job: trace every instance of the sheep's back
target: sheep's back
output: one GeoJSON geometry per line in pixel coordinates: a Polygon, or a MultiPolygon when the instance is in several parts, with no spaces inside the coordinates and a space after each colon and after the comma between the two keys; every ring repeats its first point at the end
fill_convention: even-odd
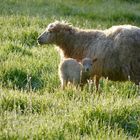
{"type": "Polygon", "coordinates": [[[105,71],[106,76],[107,76],[112,80],[117,80],[121,81],[122,80],[128,80],[128,77],[130,77],[130,80],[135,82],[136,83],[140,82],[140,28],[134,26],[128,25],[124,25],[122,26],[115,26],[111,28],[107,31],[107,37],[113,41],[113,45],[111,46],[110,47],[110,52],[107,52],[106,58],[105,59],[106,63],[103,65],[105,65],[104,67],[109,71],[105,71]]]}

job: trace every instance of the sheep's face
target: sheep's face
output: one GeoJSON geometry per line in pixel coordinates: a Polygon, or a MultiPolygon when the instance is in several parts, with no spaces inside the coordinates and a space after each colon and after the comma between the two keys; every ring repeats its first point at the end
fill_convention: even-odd
{"type": "Polygon", "coordinates": [[[38,37],[38,42],[40,45],[47,44],[56,44],[60,42],[62,39],[63,41],[64,33],[66,34],[71,31],[71,26],[67,25],[69,24],[58,22],[59,21],[49,24],[45,31],[38,37]]]}
{"type": "Polygon", "coordinates": [[[46,29],[38,38],[38,42],[40,45],[47,44],[51,44],[55,43],[56,37],[56,33],[51,30],[51,29],[53,25],[51,26],[50,24],[46,29]]]}

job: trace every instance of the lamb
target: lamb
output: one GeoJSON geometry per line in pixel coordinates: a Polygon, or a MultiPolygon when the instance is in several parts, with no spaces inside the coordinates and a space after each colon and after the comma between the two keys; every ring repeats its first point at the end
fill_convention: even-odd
{"type": "Polygon", "coordinates": [[[93,63],[94,62],[97,60],[95,58],[93,61],[89,58],[85,58],[81,60],[83,61],[79,63],[78,61],[72,58],[68,58],[64,60],[60,63],[59,68],[59,77],[61,82],[61,86],[64,90],[65,87],[68,83],[69,82],[75,85],[76,86],[78,86],[80,84],[81,87],[83,87],[85,83],[86,84],[88,79],[90,79],[91,71],[92,71],[93,63]]]}
{"type": "Polygon", "coordinates": [[[46,29],[38,38],[38,42],[40,45],[47,44],[54,44],[58,46],[61,50],[63,52],[64,58],[73,58],[77,60],[77,61],[81,61],[83,58],[88,57],[92,59],[97,58],[94,68],[91,75],[94,77],[96,76],[96,82],[97,86],[100,78],[100,77],[104,77],[114,81],[127,81],[128,79],[136,84],[140,84],[140,28],[139,28],[135,26],[128,25],[124,25],[114,26],[108,29],[104,30],[85,30],[73,27],[67,23],[57,21],[53,23],[50,23],[46,29]]]}
{"type": "MultiPolygon", "coordinates": [[[[83,87],[88,81],[89,80],[93,77],[91,77],[92,71],[94,68],[94,64],[97,60],[97,58],[94,58],[93,60],[89,58],[86,58],[82,59],[83,60],[79,63],[82,65],[81,74],[80,79],[81,77],[80,82],[80,86],[83,87]]],[[[96,91],[98,91],[98,86],[96,83],[96,91]]]]}

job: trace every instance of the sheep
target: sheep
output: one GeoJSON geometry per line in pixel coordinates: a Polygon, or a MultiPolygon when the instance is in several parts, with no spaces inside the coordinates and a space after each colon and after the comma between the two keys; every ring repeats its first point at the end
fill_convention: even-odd
{"type": "MultiPolygon", "coordinates": [[[[80,86],[83,87],[88,81],[89,80],[91,79],[92,70],[94,69],[94,64],[97,60],[97,58],[94,58],[93,60],[89,58],[86,58],[82,59],[82,61],[80,63],[82,67],[81,72],[81,74],[80,79],[81,77],[80,82],[80,86]]],[[[98,85],[96,85],[96,89],[98,92],[98,85]]]]}
{"type": "Polygon", "coordinates": [[[59,77],[61,82],[61,86],[63,90],[68,83],[69,82],[75,84],[73,85],[78,85],[80,82],[80,74],[81,66],[76,60],[71,58],[66,58],[68,59],[65,59],[62,61],[61,62],[59,65],[59,77]]]}
{"type": "Polygon", "coordinates": [[[91,71],[92,71],[93,63],[94,62],[97,60],[95,58],[93,61],[89,58],[85,58],[80,62],[79,62],[76,60],[72,58],[66,58],[68,59],[64,59],[59,65],[59,77],[61,82],[61,86],[63,90],[68,83],[69,82],[75,85],[76,86],[81,85],[79,86],[83,87],[85,83],[86,84],[88,79],[90,79],[91,71]]]}
{"type": "Polygon", "coordinates": [[[57,22],[50,23],[46,29],[38,38],[38,42],[40,45],[47,44],[54,44],[58,46],[63,53],[64,58],[73,58],[77,60],[77,61],[81,61],[83,58],[88,57],[92,59],[96,57],[97,61],[95,62],[95,66],[92,72],[92,77],[96,77],[96,84],[98,85],[100,77],[104,77],[109,79],[113,81],[125,81],[129,80],[133,82],[138,85],[140,82],[140,28],[135,26],[130,25],[126,25],[112,26],[111,28],[103,30],[85,30],[73,27],[73,26],[68,24],[68,23],[56,21],[57,22]]]}

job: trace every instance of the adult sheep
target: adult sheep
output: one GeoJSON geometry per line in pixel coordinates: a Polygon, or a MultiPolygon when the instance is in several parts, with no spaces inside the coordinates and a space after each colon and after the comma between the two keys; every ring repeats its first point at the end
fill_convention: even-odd
{"type": "Polygon", "coordinates": [[[97,60],[95,63],[94,68],[92,73],[93,77],[96,75],[96,84],[98,84],[99,78],[102,76],[114,81],[127,81],[128,79],[135,83],[135,84],[139,84],[140,80],[140,28],[136,27],[137,26],[126,25],[114,26],[108,29],[104,30],[85,30],[73,27],[67,23],[58,21],[53,23],[49,24],[45,31],[38,37],[38,42],[40,45],[47,44],[56,44],[61,50],[62,51],[65,58],[73,58],[78,60],[79,61],[86,57],[88,57],[92,59],[97,58],[97,60]]]}

